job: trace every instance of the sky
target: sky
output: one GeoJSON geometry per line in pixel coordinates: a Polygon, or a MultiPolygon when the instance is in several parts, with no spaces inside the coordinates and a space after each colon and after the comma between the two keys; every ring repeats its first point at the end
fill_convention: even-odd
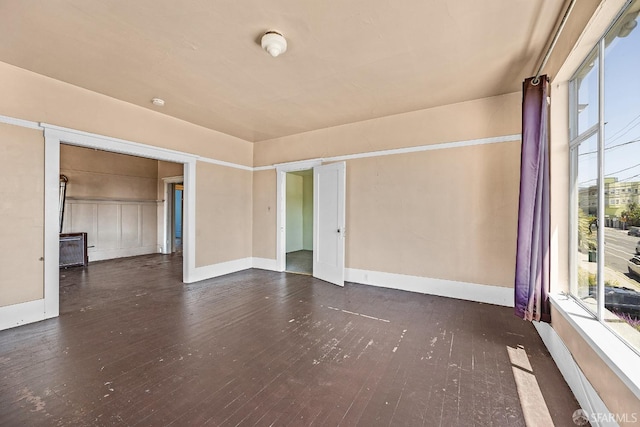
{"type": "MultiPolygon", "coordinates": [[[[605,177],[616,177],[621,182],[640,182],[640,24],[625,38],[617,37],[605,47],[605,65],[604,69],[605,85],[604,105],[605,109],[605,177]]],[[[580,86],[578,103],[584,108],[579,115],[579,132],[584,131],[597,122],[597,60],[587,64],[593,63],[593,67],[580,86]]],[[[579,163],[579,176],[578,180],[580,187],[595,185],[597,174],[597,155],[594,151],[595,143],[589,143],[580,149],[579,163]]]]}

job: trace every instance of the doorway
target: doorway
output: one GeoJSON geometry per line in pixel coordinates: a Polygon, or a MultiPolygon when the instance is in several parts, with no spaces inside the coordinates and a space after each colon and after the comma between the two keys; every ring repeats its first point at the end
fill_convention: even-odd
{"type": "Polygon", "coordinates": [[[43,298],[30,316],[34,319],[46,319],[59,316],[59,244],[60,222],[59,213],[60,147],[60,143],[110,152],[181,164],[183,168],[184,182],[185,186],[184,193],[183,266],[183,282],[188,283],[194,282],[195,262],[195,204],[196,156],[189,154],[160,148],[143,144],[73,130],[45,124],[40,124],[44,128],[45,146],[45,176],[44,185],[45,189],[44,218],[44,281],[43,298]]]}
{"type": "Polygon", "coordinates": [[[293,235],[287,233],[287,181],[296,181],[295,175],[313,174],[313,191],[308,193],[313,197],[312,207],[313,215],[311,226],[313,230],[311,242],[312,267],[309,274],[317,278],[339,286],[344,286],[345,266],[345,219],[346,165],[344,161],[323,165],[320,159],[282,164],[277,167],[277,199],[278,209],[277,220],[276,255],[277,271],[287,271],[287,254],[295,251],[295,246],[287,245],[287,239],[293,239],[293,235]]]}
{"type": "MultiPolygon", "coordinates": [[[[59,147],[60,163],[60,172],[65,184],[64,198],[59,201],[60,233],[85,234],[86,247],[84,251],[89,262],[144,255],[161,252],[163,234],[161,229],[162,213],[158,201],[164,199],[161,186],[163,178],[169,175],[183,174],[183,164],[144,157],[61,143],[59,147]]],[[[181,183],[179,195],[178,219],[176,228],[179,246],[182,242],[182,195],[184,188],[181,183]]]]}
{"type": "Polygon", "coordinates": [[[313,170],[309,169],[300,171],[288,172],[286,178],[286,272],[313,275],[313,197],[313,170]]]}
{"type": "Polygon", "coordinates": [[[178,184],[173,184],[173,216],[172,220],[174,232],[172,233],[173,243],[172,252],[178,253],[182,253],[182,241],[183,219],[182,213],[183,209],[183,193],[184,187],[182,183],[178,184]]]}
{"type": "Polygon", "coordinates": [[[164,202],[162,206],[162,213],[163,217],[162,223],[164,238],[163,237],[162,253],[167,254],[181,254],[183,249],[184,233],[184,198],[185,190],[183,176],[162,177],[164,184],[163,196],[164,202]]]}

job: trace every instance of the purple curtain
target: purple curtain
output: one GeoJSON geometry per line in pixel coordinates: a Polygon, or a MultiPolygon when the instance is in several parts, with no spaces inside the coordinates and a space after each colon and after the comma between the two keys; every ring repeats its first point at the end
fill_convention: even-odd
{"type": "Polygon", "coordinates": [[[547,76],[539,76],[537,84],[534,84],[535,78],[526,79],[523,83],[521,168],[515,284],[515,315],[524,319],[550,322],[549,287],[549,235],[550,211],[548,122],[548,83],[547,76]]]}

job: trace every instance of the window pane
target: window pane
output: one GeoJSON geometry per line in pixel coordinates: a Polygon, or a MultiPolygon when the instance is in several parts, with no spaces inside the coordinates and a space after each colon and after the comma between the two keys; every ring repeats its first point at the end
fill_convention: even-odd
{"type": "Polygon", "coordinates": [[[634,259],[639,247],[640,238],[633,227],[640,227],[640,80],[637,75],[640,68],[640,29],[636,29],[638,13],[634,12],[624,15],[605,39],[605,126],[605,149],[604,153],[605,185],[605,244],[604,257],[605,307],[607,311],[604,319],[613,330],[640,352],[640,258],[634,259]]]}
{"type": "Polygon", "coordinates": [[[598,119],[598,56],[596,52],[589,57],[583,66],[578,72],[576,80],[577,100],[577,114],[578,136],[597,123],[598,119]]]}
{"type": "Polygon", "coordinates": [[[593,312],[597,312],[596,300],[597,296],[596,288],[597,284],[597,239],[598,227],[596,222],[598,207],[598,191],[597,186],[598,168],[597,135],[593,135],[578,146],[577,153],[577,179],[576,183],[577,193],[577,245],[576,264],[577,270],[576,279],[573,284],[572,293],[584,302],[587,307],[593,312]]]}

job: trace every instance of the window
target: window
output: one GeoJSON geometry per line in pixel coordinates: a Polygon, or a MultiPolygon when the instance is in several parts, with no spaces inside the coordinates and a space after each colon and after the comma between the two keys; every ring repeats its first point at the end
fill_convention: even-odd
{"type": "Polygon", "coordinates": [[[571,205],[571,252],[572,260],[570,292],[589,312],[640,354],[640,259],[635,255],[638,238],[626,232],[631,227],[640,226],[640,206],[629,198],[606,199],[604,195],[637,193],[640,185],[640,79],[636,76],[640,65],[640,29],[636,29],[639,12],[634,10],[640,1],[636,0],[618,19],[588,56],[571,81],[570,123],[572,200],[571,205]]]}

